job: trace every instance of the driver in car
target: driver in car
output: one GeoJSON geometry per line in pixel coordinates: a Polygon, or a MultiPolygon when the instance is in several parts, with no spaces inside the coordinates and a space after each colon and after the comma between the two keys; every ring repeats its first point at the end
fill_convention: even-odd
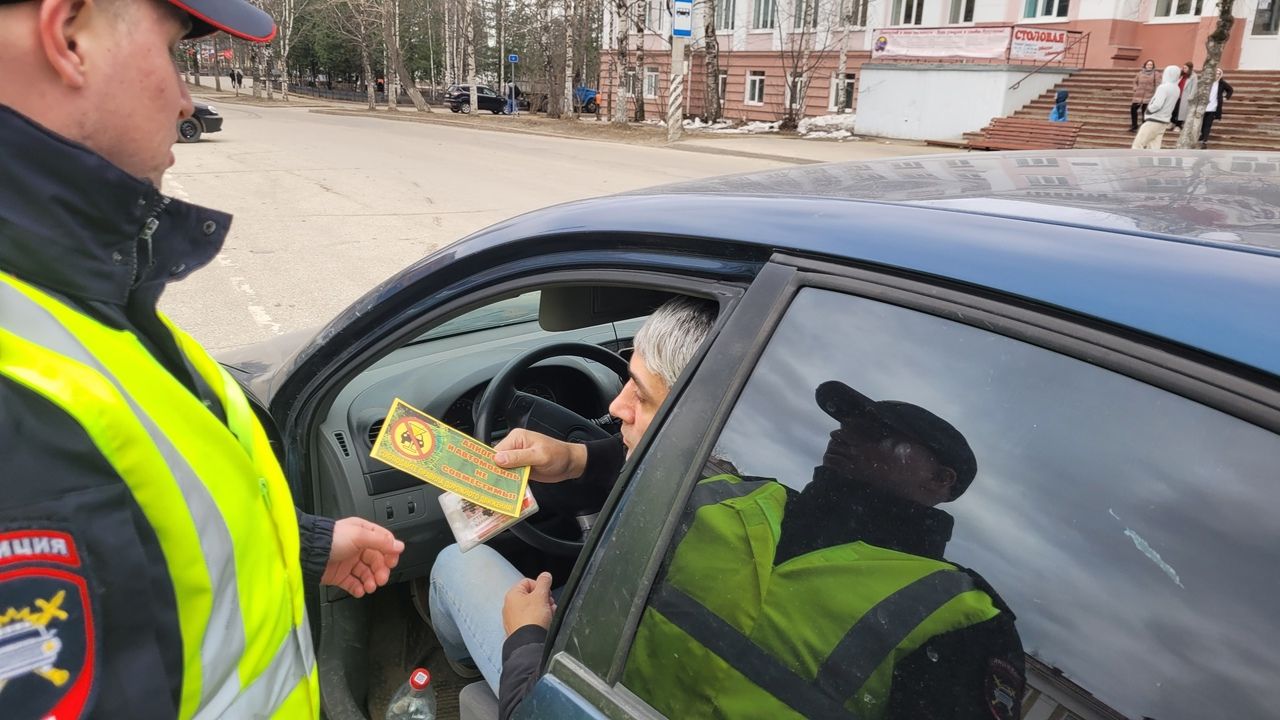
{"type": "MultiPolygon", "coordinates": [[[[499,680],[536,678],[542,647],[554,608],[550,573],[542,573],[537,580],[526,579],[508,560],[487,545],[479,545],[464,554],[453,544],[441,552],[432,568],[429,601],[432,626],[453,669],[465,678],[481,675],[503,702],[505,718],[524,695],[506,687],[499,693],[499,680]]],[[[620,435],[585,443],[569,443],[523,429],[513,429],[497,446],[496,464],[508,468],[531,466],[530,479],[538,483],[561,483],[570,479],[583,498],[575,505],[598,508],[611,489],[628,454],[637,446],[680,374],[709,334],[717,314],[714,303],[683,297],[667,301],[650,316],[636,334],[627,383],[609,406],[609,413],[621,421],[620,435]]]]}

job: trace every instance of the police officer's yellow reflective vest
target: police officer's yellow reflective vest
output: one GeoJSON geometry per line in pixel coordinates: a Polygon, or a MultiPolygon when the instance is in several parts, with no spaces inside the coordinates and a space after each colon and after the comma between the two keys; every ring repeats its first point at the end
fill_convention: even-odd
{"type": "Polygon", "coordinates": [[[883,718],[887,708],[895,665],[934,636],[989,620],[1000,612],[969,575],[943,562],[856,542],[820,549],[773,566],[786,500],[786,489],[777,482],[742,482],[730,475],[706,479],[696,487],[686,515],[684,533],[662,583],[655,589],[642,618],[624,673],[623,684],[670,718],[883,718]]]}
{"type": "Polygon", "coordinates": [[[179,718],[316,718],[319,714],[318,682],[306,615],[299,555],[299,532],[291,494],[263,430],[238,385],[192,338],[169,324],[187,361],[218,394],[228,417],[225,425],[171,374],[165,370],[131,332],[112,329],[30,285],[0,271],[0,374],[40,394],[76,420],[128,487],[158,537],[176,597],[184,663],[179,718]]]}

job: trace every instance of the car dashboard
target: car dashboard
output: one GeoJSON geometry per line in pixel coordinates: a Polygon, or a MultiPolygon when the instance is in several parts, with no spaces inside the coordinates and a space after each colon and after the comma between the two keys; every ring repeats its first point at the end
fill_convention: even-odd
{"type": "MultiPolygon", "coordinates": [[[[546,332],[532,321],[416,341],[396,350],[358,375],[339,393],[320,426],[315,487],[318,512],[332,517],[361,516],[391,529],[407,546],[395,576],[404,579],[426,573],[435,554],[454,539],[438,503],[439,489],[369,456],[390,406],[396,398],[470,435],[475,430],[474,410],[490,380],[516,355],[547,344],[573,341],[591,343],[624,353],[640,321],[610,323],[564,332],[546,332]]],[[[621,388],[621,380],[603,365],[577,357],[556,357],[534,365],[515,380],[516,389],[557,403],[587,419],[605,418],[609,402],[621,388]]],[[[499,414],[492,442],[496,443],[507,431],[505,419],[499,414]]]]}

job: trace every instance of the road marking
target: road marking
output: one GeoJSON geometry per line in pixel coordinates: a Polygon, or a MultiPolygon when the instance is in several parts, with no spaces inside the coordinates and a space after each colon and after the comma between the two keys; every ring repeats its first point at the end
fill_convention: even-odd
{"type": "Polygon", "coordinates": [[[167,191],[170,196],[175,198],[184,202],[190,202],[190,197],[183,186],[176,179],[171,172],[166,172],[162,179],[162,186],[167,191]]]}

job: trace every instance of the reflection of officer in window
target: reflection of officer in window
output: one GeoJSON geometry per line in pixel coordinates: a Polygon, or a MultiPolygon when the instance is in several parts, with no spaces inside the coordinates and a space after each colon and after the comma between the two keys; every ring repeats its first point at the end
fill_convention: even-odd
{"type": "Polygon", "coordinates": [[[1023,654],[1011,611],[980,576],[941,559],[954,522],[951,516],[933,506],[956,499],[976,476],[976,460],[964,436],[946,421],[919,406],[893,401],[874,401],[833,380],[817,388],[818,405],[839,422],[810,484],[800,493],[771,480],[721,475],[705,479],[695,490],[678,533],[683,535],[642,619],[623,682],[669,717],[853,717],[861,720],[935,718],[1019,719],[1024,680],[1023,654]]]}

